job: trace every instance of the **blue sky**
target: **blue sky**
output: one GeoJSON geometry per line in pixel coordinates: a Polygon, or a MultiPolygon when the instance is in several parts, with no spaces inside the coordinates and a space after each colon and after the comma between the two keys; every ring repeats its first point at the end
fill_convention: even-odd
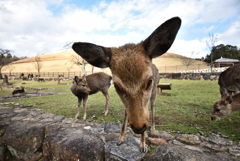
{"type": "Polygon", "coordinates": [[[240,47],[240,0],[171,0],[167,1],[163,0],[111,0],[40,0],[36,1],[30,0],[0,0],[0,48],[14,50],[13,54],[20,57],[25,56],[31,57],[40,54],[47,54],[62,51],[65,44],[69,42],[80,41],[93,43],[109,47],[116,47],[121,46],[127,43],[137,43],[145,39],[162,23],[172,17],[179,16],[182,20],[182,25],[174,43],[169,51],[180,55],[191,56],[192,51],[195,53],[194,57],[205,57],[208,52],[205,41],[209,41],[209,33],[215,34],[218,39],[215,45],[222,44],[228,44],[240,47]]]}

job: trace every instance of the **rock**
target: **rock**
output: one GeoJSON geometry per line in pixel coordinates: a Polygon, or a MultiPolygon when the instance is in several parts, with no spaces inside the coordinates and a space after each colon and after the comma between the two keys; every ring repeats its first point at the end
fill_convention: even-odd
{"type": "Polygon", "coordinates": [[[165,145],[161,145],[157,147],[156,148],[150,156],[146,158],[146,161],[188,161],[230,161],[233,159],[228,158],[226,155],[218,153],[204,153],[203,151],[195,150],[191,150],[187,148],[179,147],[175,147],[174,145],[166,144],[165,145]]]}
{"type": "Polygon", "coordinates": [[[114,139],[119,137],[121,135],[118,133],[110,133],[106,135],[105,136],[105,141],[108,142],[113,140],[114,139]]]}
{"type": "Polygon", "coordinates": [[[240,156],[240,147],[230,147],[229,149],[229,153],[237,157],[240,156]]]}
{"type": "Polygon", "coordinates": [[[105,161],[138,161],[142,159],[146,154],[147,153],[141,153],[140,150],[140,141],[137,139],[133,137],[126,135],[122,144],[118,146],[117,144],[118,140],[118,138],[117,138],[106,144],[105,145],[105,161]]]}
{"type": "Polygon", "coordinates": [[[205,139],[207,140],[207,141],[211,143],[213,143],[219,145],[232,146],[233,145],[233,141],[218,137],[219,136],[212,136],[205,139]]]}
{"type": "Polygon", "coordinates": [[[149,139],[151,143],[151,144],[160,145],[167,144],[166,140],[159,138],[149,138],[149,139]]]}
{"type": "Polygon", "coordinates": [[[61,121],[66,118],[64,117],[66,116],[61,115],[57,115],[59,116],[55,116],[53,119],[53,122],[56,122],[61,121]]]}
{"type": "Polygon", "coordinates": [[[122,125],[116,125],[109,123],[108,123],[104,125],[104,131],[107,133],[120,133],[122,129],[122,125]]]}
{"type": "Polygon", "coordinates": [[[2,138],[4,144],[8,145],[8,148],[11,152],[11,148],[13,152],[15,149],[14,156],[16,153],[16,157],[22,159],[26,156],[30,158],[34,157],[36,152],[41,148],[45,134],[45,127],[40,124],[36,122],[29,121],[21,122],[15,121],[15,122],[9,125],[6,130],[2,138]]]}
{"type": "Polygon", "coordinates": [[[172,144],[180,146],[184,145],[184,144],[176,140],[174,140],[173,139],[172,144]]]}
{"type": "Polygon", "coordinates": [[[165,131],[159,131],[155,130],[155,131],[152,135],[150,132],[149,137],[153,137],[165,139],[167,141],[175,139],[173,138],[175,137],[165,131]]]}
{"type": "Polygon", "coordinates": [[[46,126],[45,133],[47,135],[48,135],[55,132],[61,128],[61,123],[59,122],[51,124],[50,124],[46,126]]]}
{"type": "Polygon", "coordinates": [[[193,145],[197,145],[201,143],[201,142],[198,136],[194,135],[190,135],[184,134],[185,135],[180,135],[176,137],[176,139],[184,143],[193,145]]]}
{"type": "Polygon", "coordinates": [[[62,160],[75,161],[79,160],[84,161],[91,161],[89,160],[96,161],[94,160],[103,161],[104,159],[104,143],[100,136],[96,134],[93,134],[88,131],[81,128],[68,128],[54,132],[46,137],[43,143],[43,152],[45,159],[49,161],[58,160],[62,160]]]}

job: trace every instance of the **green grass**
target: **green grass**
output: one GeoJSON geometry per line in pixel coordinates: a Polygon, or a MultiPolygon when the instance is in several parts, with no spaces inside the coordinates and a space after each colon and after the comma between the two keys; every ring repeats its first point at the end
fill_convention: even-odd
{"type": "MultiPolygon", "coordinates": [[[[215,133],[220,132],[225,135],[229,136],[229,139],[237,142],[240,137],[240,126],[239,122],[240,118],[238,111],[219,121],[211,121],[210,117],[211,115],[213,103],[219,99],[220,97],[219,87],[216,81],[203,81],[183,80],[161,79],[160,82],[167,83],[172,83],[172,90],[164,90],[162,95],[157,95],[155,109],[155,115],[156,129],[159,130],[181,131],[187,134],[191,133],[195,134],[200,131],[209,136],[209,131],[215,133]]],[[[70,89],[71,85],[57,85],[57,82],[53,81],[40,82],[26,81],[26,84],[22,84],[22,81],[9,81],[15,85],[20,85],[29,87],[48,88],[55,88],[55,92],[67,92],[64,94],[36,97],[7,100],[0,100],[0,102],[14,102],[19,103],[22,105],[33,105],[33,108],[41,109],[45,112],[55,113],[55,114],[73,118],[75,116],[77,109],[77,98],[71,93],[70,89]]],[[[115,91],[113,85],[109,90],[110,98],[109,113],[105,118],[102,114],[105,106],[105,97],[100,92],[89,97],[87,107],[87,119],[93,121],[108,122],[115,123],[122,123],[124,116],[124,109],[121,101],[115,91]],[[92,120],[92,116],[97,116],[92,120]]],[[[13,90],[3,87],[4,91],[0,91],[0,96],[10,95],[13,90]]],[[[80,116],[82,119],[83,113],[83,109],[81,106],[80,116]]],[[[177,133],[172,133],[173,135],[177,135],[177,133]]]]}

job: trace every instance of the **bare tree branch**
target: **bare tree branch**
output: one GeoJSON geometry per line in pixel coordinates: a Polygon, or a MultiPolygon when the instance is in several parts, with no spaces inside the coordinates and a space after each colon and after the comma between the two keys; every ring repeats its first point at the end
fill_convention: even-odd
{"type": "Polygon", "coordinates": [[[75,42],[68,42],[64,45],[63,49],[66,50],[72,48],[72,44],[75,42]]]}
{"type": "Polygon", "coordinates": [[[194,55],[198,53],[194,53],[194,50],[193,52],[192,50],[191,55],[190,57],[185,57],[181,59],[182,64],[186,66],[186,72],[188,70],[188,66],[189,66],[195,62],[194,56],[196,56],[194,55]]]}
{"type": "Polygon", "coordinates": [[[7,67],[9,71],[9,72],[11,76],[11,73],[16,67],[11,64],[8,64],[7,67]]]}
{"type": "Polygon", "coordinates": [[[206,44],[208,49],[210,53],[211,65],[211,72],[212,74],[212,70],[213,58],[215,53],[213,49],[214,48],[218,38],[216,37],[219,35],[215,34],[215,36],[213,33],[209,33],[209,41],[206,41],[206,44]]]}
{"type": "Polygon", "coordinates": [[[82,66],[82,70],[84,75],[86,75],[85,69],[85,65],[89,63],[88,62],[84,60],[84,59],[77,55],[71,55],[70,59],[67,63],[66,61],[66,64],[69,63],[72,65],[76,65],[80,67],[82,66]]]}
{"type": "Polygon", "coordinates": [[[34,61],[35,68],[38,72],[38,78],[40,74],[40,70],[41,70],[43,66],[43,62],[39,55],[38,54],[35,58],[35,63],[34,61]]]}

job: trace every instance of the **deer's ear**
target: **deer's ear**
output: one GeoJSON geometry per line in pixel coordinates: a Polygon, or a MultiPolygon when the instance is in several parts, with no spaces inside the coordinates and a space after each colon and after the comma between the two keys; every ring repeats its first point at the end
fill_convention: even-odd
{"type": "Polygon", "coordinates": [[[175,39],[177,33],[181,25],[181,20],[179,17],[175,17],[168,20],[158,27],[148,38],[143,41],[143,46],[147,54],[151,59],[162,55],[163,54],[170,48],[175,39]]]}
{"type": "Polygon", "coordinates": [[[225,104],[231,104],[232,102],[232,96],[227,96],[225,99],[225,104]]]}
{"type": "Polygon", "coordinates": [[[75,82],[78,82],[79,80],[78,76],[75,76],[74,79],[75,82]]]}
{"type": "Polygon", "coordinates": [[[94,66],[98,67],[103,68],[109,67],[111,58],[111,49],[100,46],[94,44],[81,42],[76,42],[72,45],[72,49],[79,55],[89,63],[94,66]]]}

